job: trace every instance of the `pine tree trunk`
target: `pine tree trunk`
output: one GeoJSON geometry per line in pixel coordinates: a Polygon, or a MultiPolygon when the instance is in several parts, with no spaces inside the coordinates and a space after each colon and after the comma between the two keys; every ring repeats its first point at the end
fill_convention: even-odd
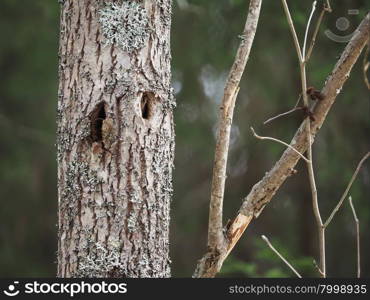
{"type": "Polygon", "coordinates": [[[172,191],[172,171],[174,152],[173,109],[174,101],[171,87],[170,52],[171,0],[114,1],[100,0],[86,0],[82,1],[67,0],[61,1],[60,58],[59,75],[60,79],[58,109],[58,196],[59,210],[58,277],[169,277],[169,210],[172,191]]]}

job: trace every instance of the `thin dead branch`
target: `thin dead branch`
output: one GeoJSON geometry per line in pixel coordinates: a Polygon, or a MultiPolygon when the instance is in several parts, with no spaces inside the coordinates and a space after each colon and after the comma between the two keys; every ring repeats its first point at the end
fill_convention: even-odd
{"type": "Polygon", "coordinates": [[[299,102],[302,96],[302,93],[301,93],[294,107],[290,110],[283,113],[277,115],[266,120],[263,124],[265,125],[281,117],[285,116],[298,110],[300,110],[303,108],[299,107],[298,106],[299,102]]]}
{"type": "Polygon", "coordinates": [[[323,6],[317,21],[315,28],[307,54],[305,58],[305,61],[307,61],[310,59],[316,40],[323,18],[326,12],[329,12],[329,14],[332,10],[329,2],[328,0],[323,6]]]}
{"type": "Polygon", "coordinates": [[[331,3],[330,5],[330,0],[326,0],[326,9],[330,14],[332,12],[331,3]]]}
{"type": "Polygon", "coordinates": [[[307,162],[309,162],[309,160],[301,153],[296,149],[290,145],[278,139],[270,137],[260,136],[257,134],[256,133],[253,127],[250,127],[251,130],[253,134],[257,139],[264,140],[270,140],[281,144],[292,149],[294,151],[303,159],[307,162]]]}
{"type": "Polygon", "coordinates": [[[262,235],[261,237],[266,243],[269,247],[284,263],[296,274],[298,278],[302,278],[302,277],[297,271],[276,249],[270,242],[266,236],[262,235]]]}
{"type": "MultiPolygon", "coordinates": [[[[300,64],[304,59],[302,55],[302,53],[300,45],[297,34],[296,33],[294,25],[286,0],[282,0],[282,2],[285,13],[286,14],[289,27],[292,33],[293,38],[295,47],[300,64]]],[[[304,91],[303,96],[305,93],[304,91]]]]}
{"type": "Polygon", "coordinates": [[[339,210],[347,196],[349,191],[359,172],[363,164],[370,156],[370,152],[368,152],[359,162],[355,171],[351,178],[351,179],[346,188],[343,194],[338,203],[335,207],[326,221],[325,221],[324,225],[325,229],[330,223],[334,217],[335,215],[339,210]]]}
{"type": "Polygon", "coordinates": [[[320,277],[324,277],[325,274],[320,270],[320,268],[317,263],[316,260],[313,260],[313,264],[316,270],[317,270],[320,275],[320,277]]]}
{"type": "Polygon", "coordinates": [[[361,260],[360,259],[360,227],[359,220],[356,213],[352,200],[352,198],[350,195],[349,199],[349,203],[353,214],[354,220],[356,224],[356,239],[357,257],[357,278],[360,278],[361,273],[360,264],[361,260]]]}
{"type": "MultiPolygon", "coordinates": [[[[305,63],[307,62],[306,55],[306,47],[308,38],[308,34],[309,30],[312,20],[314,13],[316,9],[317,1],[314,1],[312,5],[312,7],[308,22],[306,28],[304,40],[302,52],[302,62],[305,63]]],[[[285,0],[284,2],[286,3],[285,0]]]]}

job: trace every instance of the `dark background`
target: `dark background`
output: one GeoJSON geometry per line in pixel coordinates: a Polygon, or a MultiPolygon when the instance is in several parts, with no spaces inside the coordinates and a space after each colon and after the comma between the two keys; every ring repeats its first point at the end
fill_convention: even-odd
{"type": "MultiPolygon", "coordinates": [[[[55,276],[56,272],[57,220],[56,153],[55,142],[56,124],[59,6],[56,0],[0,0],[0,272],[0,276],[55,276]]],[[[174,195],[172,207],[171,242],[172,271],[174,276],[191,276],[197,261],[205,252],[208,216],[208,210],[218,108],[225,80],[234,57],[244,25],[249,1],[235,0],[174,0],[172,37],[173,81],[178,105],[175,111],[176,133],[176,156],[174,178],[174,195]]],[[[298,63],[290,32],[281,5],[281,0],[264,0],[257,34],[238,98],[232,132],[225,200],[225,221],[234,216],[243,198],[280,156],[285,147],[268,141],[255,140],[248,127],[253,126],[259,134],[290,141],[303,117],[297,113],[265,126],[261,124],[269,117],[293,107],[300,92],[300,81],[298,63]]],[[[319,253],[306,168],[301,161],[297,167],[298,174],[288,179],[258,219],[251,224],[224,265],[220,276],[261,277],[285,277],[294,276],[261,240],[260,235],[265,234],[304,276],[317,276],[311,261],[319,253]]],[[[320,207],[325,220],[342,194],[359,160],[370,148],[369,93],[362,79],[362,55],[338,98],[314,144],[314,158],[320,207]]],[[[321,88],[345,46],[328,38],[324,32],[330,30],[341,37],[352,33],[370,7],[368,0],[332,1],[333,12],[325,17],[308,70],[309,84],[321,88]],[[348,19],[349,27],[346,31],[337,26],[340,17],[348,19]],[[348,9],[359,9],[359,15],[348,15],[348,9]]],[[[356,270],[355,226],[347,200],[327,230],[327,263],[328,275],[334,277],[354,277],[356,270]]],[[[361,223],[362,276],[370,277],[370,169],[368,160],[350,191],[361,223]]],[[[289,1],[300,40],[302,40],[312,1],[289,1]]]]}

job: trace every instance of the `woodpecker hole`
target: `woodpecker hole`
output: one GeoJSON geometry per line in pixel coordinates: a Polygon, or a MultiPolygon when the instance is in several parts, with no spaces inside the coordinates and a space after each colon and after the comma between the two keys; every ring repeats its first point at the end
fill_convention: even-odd
{"type": "Polygon", "coordinates": [[[97,105],[90,115],[91,125],[91,138],[93,142],[103,141],[102,140],[102,131],[103,119],[104,121],[106,117],[105,106],[105,102],[102,102],[97,105]]]}
{"type": "Polygon", "coordinates": [[[148,120],[151,118],[153,111],[152,112],[153,108],[154,95],[151,93],[145,92],[147,93],[143,93],[141,100],[141,110],[142,118],[148,120]]]}

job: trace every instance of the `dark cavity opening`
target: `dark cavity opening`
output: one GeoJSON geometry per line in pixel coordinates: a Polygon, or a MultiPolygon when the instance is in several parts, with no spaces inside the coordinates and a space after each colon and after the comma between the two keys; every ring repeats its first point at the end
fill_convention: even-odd
{"type": "Polygon", "coordinates": [[[90,118],[91,122],[91,137],[93,142],[101,141],[102,139],[102,130],[103,120],[105,120],[106,116],[105,107],[105,103],[101,101],[96,107],[91,114],[90,118]]]}
{"type": "Polygon", "coordinates": [[[142,118],[147,120],[150,119],[152,112],[153,99],[153,95],[150,93],[145,93],[142,95],[141,102],[141,108],[142,118]]]}

